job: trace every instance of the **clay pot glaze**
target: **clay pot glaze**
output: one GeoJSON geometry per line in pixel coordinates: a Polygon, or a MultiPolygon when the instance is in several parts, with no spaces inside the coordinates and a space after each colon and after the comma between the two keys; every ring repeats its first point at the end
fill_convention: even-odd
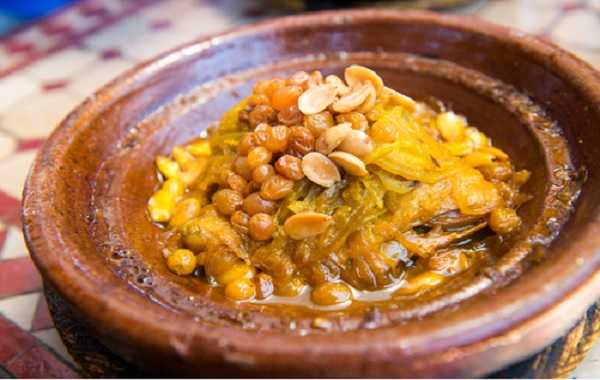
{"type": "Polygon", "coordinates": [[[541,39],[473,19],[413,11],[356,10],[319,13],[272,20],[190,43],[135,68],[95,93],[62,122],[45,144],[34,163],[24,189],[23,223],[27,244],[43,277],[66,301],[107,347],[147,373],[175,376],[285,376],[464,377],[484,375],[537,352],[563,334],[600,295],[600,192],[595,189],[600,183],[600,74],[572,55],[541,39]],[[157,183],[152,158],[194,137],[249,91],[255,80],[302,69],[335,72],[351,63],[363,63],[380,72],[387,84],[417,98],[432,95],[451,104],[485,132],[520,165],[534,172],[529,188],[536,198],[524,211],[525,220],[534,224],[548,192],[549,165],[533,132],[501,106],[464,85],[433,76],[405,71],[406,54],[447,61],[499,80],[530,96],[564,132],[574,165],[588,170],[575,210],[540,260],[511,256],[442,299],[433,298],[394,313],[360,319],[345,330],[319,331],[295,323],[294,316],[280,315],[267,308],[243,306],[230,302],[195,279],[175,277],[165,267],[158,243],[165,233],[148,221],[144,206],[157,183]]]}

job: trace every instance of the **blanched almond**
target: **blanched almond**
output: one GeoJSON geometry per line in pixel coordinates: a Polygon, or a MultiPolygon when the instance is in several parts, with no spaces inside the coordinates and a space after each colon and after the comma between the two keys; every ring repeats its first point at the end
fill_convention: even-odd
{"type": "Polygon", "coordinates": [[[339,150],[349,153],[358,157],[363,157],[367,155],[373,151],[374,145],[371,139],[365,132],[358,130],[353,129],[347,133],[345,138],[341,144],[338,147],[339,150]]]}
{"type": "Polygon", "coordinates": [[[342,143],[348,134],[352,129],[351,123],[342,123],[335,126],[325,130],[319,137],[316,142],[315,147],[317,151],[326,155],[330,153],[337,147],[342,143]]]}
{"type": "Polygon", "coordinates": [[[329,156],[333,161],[339,165],[349,174],[357,176],[364,176],[368,174],[368,172],[364,163],[361,159],[349,153],[337,151],[330,154],[329,156]]]}
{"type": "Polygon", "coordinates": [[[325,78],[326,85],[327,84],[328,84],[332,86],[336,89],[337,95],[343,96],[350,92],[350,87],[347,86],[342,80],[342,79],[335,75],[330,75],[325,78]]]}
{"type": "Polygon", "coordinates": [[[333,110],[340,113],[344,113],[352,111],[363,104],[371,92],[373,86],[369,83],[365,83],[352,88],[351,92],[343,96],[332,105],[333,110]]]}
{"type": "Polygon", "coordinates": [[[375,89],[373,86],[369,86],[369,89],[368,94],[365,100],[355,111],[361,113],[366,113],[370,111],[374,108],[376,104],[377,96],[375,89]]]}
{"type": "Polygon", "coordinates": [[[288,218],[284,224],[284,231],[289,237],[295,240],[299,240],[315,236],[324,232],[327,228],[332,219],[331,216],[325,214],[313,212],[302,212],[288,218]]]}
{"type": "Polygon", "coordinates": [[[305,175],[308,179],[317,184],[324,187],[331,187],[337,182],[341,180],[341,176],[337,167],[328,157],[320,153],[312,152],[304,156],[302,162],[302,168],[305,175]]]}
{"type": "Polygon", "coordinates": [[[301,112],[306,115],[310,115],[318,113],[324,110],[335,100],[336,94],[335,88],[327,84],[322,85],[318,85],[310,88],[303,93],[298,99],[298,107],[301,112]]]}
{"type": "Polygon", "coordinates": [[[384,87],[384,92],[386,92],[390,97],[391,102],[396,105],[399,105],[404,107],[410,111],[414,111],[416,108],[416,103],[413,99],[394,90],[388,87],[384,87]]]}
{"type": "Polygon", "coordinates": [[[369,82],[373,85],[377,95],[380,94],[384,86],[383,81],[376,72],[370,69],[363,66],[357,65],[352,65],[345,69],[344,75],[346,82],[350,87],[354,87],[365,82],[369,82]]]}

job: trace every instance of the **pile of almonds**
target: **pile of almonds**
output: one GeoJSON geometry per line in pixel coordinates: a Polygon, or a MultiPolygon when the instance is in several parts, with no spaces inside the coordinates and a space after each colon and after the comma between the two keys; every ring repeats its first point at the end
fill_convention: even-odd
{"type": "MultiPolygon", "coordinates": [[[[240,120],[248,122],[252,131],[243,136],[237,147],[238,154],[232,164],[232,171],[226,177],[227,187],[215,192],[213,202],[220,213],[230,217],[230,222],[238,231],[249,234],[252,239],[262,241],[270,239],[275,231],[275,224],[271,215],[279,208],[277,202],[293,191],[295,182],[305,178],[325,188],[331,187],[342,178],[341,171],[357,177],[369,174],[362,159],[373,150],[374,145],[368,133],[369,125],[369,115],[382,95],[397,103],[409,107],[414,107],[414,101],[384,86],[381,78],[373,71],[365,67],[354,65],[345,69],[344,80],[334,75],[324,77],[318,70],[310,73],[301,71],[284,80],[279,78],[258,82],[248,100],[248,105],[239,115],[240,120]]],[[[324,232],[331,220],[331,216],[313,212],[302,212],[288,218],[284,224],[284,231],[291,239],[303,239],[324,232]]]]}

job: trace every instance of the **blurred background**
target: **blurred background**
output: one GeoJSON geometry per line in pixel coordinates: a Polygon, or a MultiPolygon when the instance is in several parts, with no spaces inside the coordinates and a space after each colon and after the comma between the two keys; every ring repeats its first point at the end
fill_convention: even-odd
{"type": "MultiPolygon", "coordinates": [[[[0,377],[77,377],[77,368],[61,341],[49,315],[42,291],[42,283],[29,257],[21,234],[19,207],[22,188],[28,169],[38,150],[54,127],[72,109],[95,90],[127,69],[163,51],[190,40],[235,26],[276,16],[329,8],[370,6],[396,8],[427,8],[442,12],[472,16],[519,29],[558,44],[600,69],[600,0],[400,0],[378,1],[354,0],[31,0],[0,0],[0,377]]],[[[600,347],[597,346],[574,373],[575,377],[600,377],[600,347]]]]}

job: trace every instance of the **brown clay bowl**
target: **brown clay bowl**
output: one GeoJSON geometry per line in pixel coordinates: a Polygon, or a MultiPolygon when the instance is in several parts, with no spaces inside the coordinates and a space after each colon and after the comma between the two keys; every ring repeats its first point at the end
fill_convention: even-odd
{"type": "Polygon", "coordinates": [[[234,376],[425,376],[482,376],[534,353],[562,335],[600,295],[600,111],[600,74],[572,55],[543,40],[469,18],[444,16],[430,13],[375,10],[359,10],[322,13],[272,20],[190,43],[138,67],[101,89],[70,114],[52,135],[36,159],[26,184],[23,206],[24,229],[29,249],[46,282],[57,290],[105,345],[134,365],[155,375],[234,376]],[[460,70],[447,70],[446,77],[412,70],[406,53],[435,60],[441,59],[501,81],[530,96],[564,131],[575,167],[585,167],[588,174],[571,217],[547,249],[535,249],[535,255],[520,255],[512,249],[501,260],[451,291],[387,312],[372,311],[347,317],[329,331],[312,329],[306,319],[291,312],[279,313],[269,308],[231,303],[197,280],[176,277],[167,271],[160,254],[161,231],[146,220],[145,205],[157,182],[152,158],[197,135],[249,90],[254,80],[304,68],[337,71],[351,62],[365,64],[379,70],[388,84],[418,98],[431,95],[449,103],[487,133],[522,166],[534,171],[529,187],[536,199],[522,211],[527,224],[535,224],[552,192],[548,179],[553,168],[536,134],[504,105],[477,91],[471,80],[458,79],[460,70]]]}

